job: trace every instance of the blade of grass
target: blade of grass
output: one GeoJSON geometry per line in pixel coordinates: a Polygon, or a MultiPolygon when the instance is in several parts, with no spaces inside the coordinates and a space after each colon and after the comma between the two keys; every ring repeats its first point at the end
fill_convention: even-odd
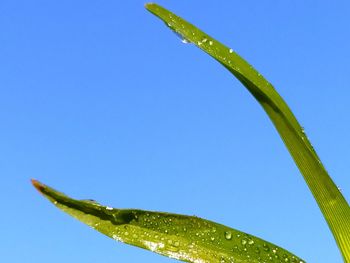
{"type": "Polygon", "coordinates": [[[187,42],[191,42],[214,58],[232,73],[249,91],[254,96],[264,109],[276,128],[308,185],[322,212],[330,228],[346,262],[350,262],[350,207],[328,174],[299,123],[285,102],[270,83],[249,64],[231,49],[225,46],[183,19],[160,6],[154,3],[150,3],[145,6],[150,12],[164,21],[169,28],[184,38],[187,42]]]}
{"type": "Polygon", "coordinates": [[[206,220],[197,217],[166,213],[127,209],[117,209],[103,206],[95,202],[73,199],[35,180],[32,180],[33,185],[47,198],[57,207],[98,231],[116,240],[146,249],[162,255],[188,262],[206,263],[215,262],[229,262],[233,263],[246,262],[293,262],[302,263],[303,261],[289,252],[281,248],[261,239],[222,225],[206,220]]]}

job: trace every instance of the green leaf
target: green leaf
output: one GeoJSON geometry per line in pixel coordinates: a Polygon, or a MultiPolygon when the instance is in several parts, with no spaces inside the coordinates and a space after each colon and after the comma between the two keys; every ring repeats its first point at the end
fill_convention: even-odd
{"type": "Polygon", "coordinates": [[[158,5],[152,3],[145,5],[149,11],[164,21],[167,26],[180,35],[188,42],[192,43],[207,53],[219,62],[233,74],[249,91],[257,100],[266,112],[276,128],[303,176],[319,206],[333,234],[346,262],[350,262],[350,207],[326,171],[320,160],[300,125],[286,103],[269,82],[242,58],[231,49],[225,46],[186,21],[158,5]]]}
{"type": "Polygon", "coordinates": [[[128,209],[116,209],[101,205],[95,202],[84,200],[75,200],[37,181],[32,180],[33,185],[56,206],[67,213],[98,231],[116,240],[152,251],[162,255],[188,262],[204,263],[217,262],[228,262],[232,263],[247,262],[294,262],[301,263],[303,261],[289,252],[281,248],[261,239],[216,223],[193,216],[187,216],[175,214],[128,209]]]}

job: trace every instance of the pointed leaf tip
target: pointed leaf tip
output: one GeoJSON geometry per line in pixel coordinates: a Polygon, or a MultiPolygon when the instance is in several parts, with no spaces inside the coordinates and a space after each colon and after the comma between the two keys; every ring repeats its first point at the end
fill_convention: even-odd
{"type": "Polygon", "coordinates": [[[44,185],[37,180],[33,179],[31,179],[31,182],[34,187],[41,193],[42,193],[45,187],[44,185]]]}
{"type": "Polygon", "coordinates": [[[32,180],[33,185],[52,203],[58,208],[105,235],[115,240],[146,249],[159,254],[187,262],[266,262],[271,256],[269,251],[273,251],[275,257],[284,258],[286,262],[305,262],[300,259],[289,252],[273,244],[256,237],[211,221],[192,216],[183,215],[160,212],[156,212],[134,209],[119,209],[101,205],[92,201],[74,199],[36,180],[32,180]],[[246,261],[248,255],[253,255],[261,261],[251,260],[246,261]]]}

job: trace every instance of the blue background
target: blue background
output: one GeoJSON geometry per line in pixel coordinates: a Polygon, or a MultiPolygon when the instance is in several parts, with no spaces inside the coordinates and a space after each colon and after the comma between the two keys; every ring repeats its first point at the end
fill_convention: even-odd
{"type": "MultiPolygon", "coordinates": [[[[333,238],[303,179],[266,115],[242,85],[214,60],[190,44],[184,44],[157,19],[144,9],[144,1],[38,1],[1,0],[0,6],[0,118],[1,232],[0,254],[3,262],[175,262],[150,252],[112,241],[59,211],[38,194],[28,180],[33,177],[76,198],[91,198],[115,207],[166,211],[200,216],[253,234],[284,247],[310,262],[343,262],[333,238]]],[[[350,194],[349,164],[350,148],[349,67],[350,49],[350,1],[344,1],[180,1],[160,1],[161,4],[180,15],[238,52],[267,77],[286,100],[300,121],[332,177],[349,200],[350,194]]]]}

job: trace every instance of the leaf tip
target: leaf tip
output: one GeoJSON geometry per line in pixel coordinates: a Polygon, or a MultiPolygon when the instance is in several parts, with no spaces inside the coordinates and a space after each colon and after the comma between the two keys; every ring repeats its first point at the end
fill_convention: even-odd
{"type": "Polygon", "coordinates": [[[153,2],[149,2],[145,4],[145,8],[147,9],[152,6],[156,4],[153,2]]]}
{"type": "Polygon", "coordinates": [[[149,2],[145,4],[145,8],[149,11],[151,12],[157,10],[155,9],[159,9],[159,5],[153,2],[149,2]]]}
{"type": "Polygon", "coordinates": [[[31,182],[34,187],[41,193],[43,193],[43,191],[45,188],[45,186],[37,180],[33,179],[31,179],[31,182]]]}

